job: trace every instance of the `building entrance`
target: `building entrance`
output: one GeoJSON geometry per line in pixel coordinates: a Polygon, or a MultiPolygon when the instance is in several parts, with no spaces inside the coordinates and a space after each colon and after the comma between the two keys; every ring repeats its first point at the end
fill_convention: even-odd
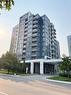
{"type": "Polygon", "coordinates": [[[34,63],[34,74],[40,74],[40,63],[34,63]]]}
{"type": "Polygon", "coordinates": [[[44,63],[44,68],[43,66],[44,70],[44,74],[54,74],[54,64],[50,64],[44,63]]]}

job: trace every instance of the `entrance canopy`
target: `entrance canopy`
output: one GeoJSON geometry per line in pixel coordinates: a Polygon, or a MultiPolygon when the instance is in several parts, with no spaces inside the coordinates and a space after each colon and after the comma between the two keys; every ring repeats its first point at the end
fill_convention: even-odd
{"type": "Polygon", "coordinates": [[[29,63],[29,65],[28,66],[30,67],[28,67],[30,72],[32,74],[36,73],[39,74],[53,73],[56,71],[58,64],[60,64],[62,61],[62,59],[35,59],[33,60],[25,60],[26,65],[27,64],[29,63]]]}
{"type": "Polygon", "coordinates": [[[39,62],[50,63],[55,63],[53,64],[62,62],[62,59],[35,59],[33,60],[25,60],[25,63],[37,62],[41,63],[39,62]]]}

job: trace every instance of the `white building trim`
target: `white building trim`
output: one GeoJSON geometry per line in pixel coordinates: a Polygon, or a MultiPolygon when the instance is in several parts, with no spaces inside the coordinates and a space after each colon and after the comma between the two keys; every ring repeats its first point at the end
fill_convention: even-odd
{"type": "Polygon", "coordinates": [[[25,63],[37,62],[41,63],[39,62],[50,63],[57,63],[62,62],[62,59],[36,59],[32,60],[25,60],[25,63]]]}

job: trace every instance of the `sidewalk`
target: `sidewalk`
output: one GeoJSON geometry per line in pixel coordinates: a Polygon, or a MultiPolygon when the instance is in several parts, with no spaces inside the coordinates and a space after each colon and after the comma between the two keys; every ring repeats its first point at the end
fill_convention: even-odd
{"type": "Polygon", "coordinates": [[[63,81],[55,80],[49,79],[45,79],[51,82],[54,82],[66,84],[71,84],[71,82],[63,81]]]}

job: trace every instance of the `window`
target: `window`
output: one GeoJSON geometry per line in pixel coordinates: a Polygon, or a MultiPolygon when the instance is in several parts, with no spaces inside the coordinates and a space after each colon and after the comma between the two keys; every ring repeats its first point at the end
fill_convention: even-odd
{"type": "Polygon", "coordinates": [[[25,26],[25,29],[29,27],[27,26],[25,26]]]}
{"type": "Polygon", "coordinates": [[[25,45],[26,45],[26,43],[22,44],[25,45]]]}
{"type": "Polygon", "coordinates": [[[32,53],[36,53],[36,51],[32,51],[32,53]]]}
{"type": "Polygon", "coordinates": [[[38,31],[34,31],[34,32],[31,33],[33,34],[38,33],[36,32],[38,31]]]}
{"type": "Polygon", "coordinates": [[[38,58],[36,56],[32,56],[32,59],[38,58]]]}
{"type": "Polygon", "coordinates": [[[26,50],[25,46],[23,49],[24,50],[26,50]]]}
{"type": "Polygon", "coordinates": [[[27,41],[26,37],[24,40],[25,41],[27,41]]]}
{"type": "Polygon", "coordinates": [[[32,38],[36,38],[38,36],[34,36],[33,34],[32,38]]]}
{"type": "Polygon", "coordinates": [[[24,34],[24,37],[28,36],[26,35],[28,34],[24,34]]]}
{"type": "Polygon", "coordinates": [[[25,22],[28,21],[28,17],[27,19],[26,17],[25,22]]]}
{"type": "Polygon", "coordinates": [[[26,33],[28,31],[26,30],[23,32],[26,33]]]}
{"type": "Polygon", "coordinates": [[[32,46],[32,48],[36,48],[38,46],[32,46]]]}
{"type": "Polygon", "coordinates": [[[32,43],[36,43],[38,41],[32,41],[32,43]]]}
{"type": "Polygon", "coordinates": [[[26,22],[25,25],[28,25],[28,22],[26,22]]]}

